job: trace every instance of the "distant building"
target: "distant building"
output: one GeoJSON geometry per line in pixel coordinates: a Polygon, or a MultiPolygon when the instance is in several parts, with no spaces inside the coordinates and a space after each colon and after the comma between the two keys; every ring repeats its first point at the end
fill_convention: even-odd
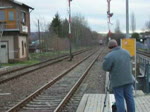
{"type": "Polygon", "coordinates": [[[144,49],[148,49],[149,51],[150,47],[150,32],[143,32],[145,33],[141,33],[140,36],[141,41],[143,44],[142,48],[144,49]]]}
{"type": "Polygon", "coordinates": [[[33,8],[23,3],[18,2],[14,0],[0,0],[0,63],[6,63],[19,60],[24,60],[28,58],[28,42],[30,31],[30,13],[33,9],[33,8]]]}
{"type": "Polygon", "coordinates": [[[36,50],[40,50],[40,44],[39,40],[35,40],[37,41],[32,41],[32,42],[29,46],[29,52],[32,53],[36,52],[36,50]]]}

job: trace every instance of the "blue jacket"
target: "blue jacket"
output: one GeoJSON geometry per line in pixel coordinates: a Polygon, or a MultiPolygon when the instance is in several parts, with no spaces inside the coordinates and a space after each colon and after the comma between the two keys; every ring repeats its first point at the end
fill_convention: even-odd
{"type": "Polygon", "coordinates": [[[107,54],[104,58],[103,67],[104,70],[109,72],[110,74],[110,81],[112,88],[117,87],[124,85],[129,84],[134,82],[134,79],[132,73],[132,69],[131,64],[130,55],[128,51],[123,49],[119,47],[114,47],[116,48],[113,48],[111,52],[107,54]]]}

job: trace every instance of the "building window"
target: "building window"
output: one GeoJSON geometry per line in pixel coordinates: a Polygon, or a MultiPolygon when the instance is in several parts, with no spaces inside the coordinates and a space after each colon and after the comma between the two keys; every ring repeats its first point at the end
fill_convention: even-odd
{"type": "Polygon", "coordinates": [[[8,14],[8,18],[10,21],[14,21],[14,12],[12,11],[11,10],[8,14]]]}
{"type": "Polygon", "coordinates": [[[1,45],[1,48],[6,48],[6,45],[1,45]]]}
{"type": "Polygon", "coordinates": [[[24,12],[22,12],[22,23],[25,24],[26,24],[26,13],[24,12]]]}
{"type": "Polygon", "coordinates": [[[22,55],[24,55],[24,42],[22,40],[22,55]]]}
{"type": "Polygon", "coordinates": [[[26,43],[24,43],[24,47],[26,48],[26,43]]]}
{"type": "Polygon", "coordinates": [[[5,12],[4,11],[0,11],[0,21],[4,21],[5,19],[5,12]]]}

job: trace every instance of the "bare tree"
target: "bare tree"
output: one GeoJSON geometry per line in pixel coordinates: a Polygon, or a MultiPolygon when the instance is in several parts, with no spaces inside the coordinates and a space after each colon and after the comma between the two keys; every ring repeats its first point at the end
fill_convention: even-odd
{"type": "Polygon", "coordinates": [[[136,21],[134,13],[132,13],[131,16],[131,25],[132,33],[134,33],[136,29],[136,21]]]}
{"type": "Polygon", "coordinates": [[[150,20],[146,22],[145,25],[147,30],[150,31],[150,20]]]}
{"type": "Polygon", "coordinates": [[[115,33],[119,34],[120,33],[121,33],[120,27],[120,23],[118,19],[116,22],[115,33]]]}
{"type": "Polygon", "coordinates": [[[116,22],[115,32],[116,33],[112,34],[111,38],[114,39],[116,39],[118,43],[119,45],[120,43],[120,39],[124,38],[125,37],[123,33],[121,32],[120,27],[120,23],[118,19],[116,22]]]}

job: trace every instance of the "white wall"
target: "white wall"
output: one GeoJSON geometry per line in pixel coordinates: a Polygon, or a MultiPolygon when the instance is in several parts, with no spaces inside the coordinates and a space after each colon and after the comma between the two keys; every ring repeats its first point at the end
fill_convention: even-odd
{"type": "Polygon", "coordinates": [[[14,37],[12,36],[2,36],[4,37],[0,38],[0,40],[4,41],[8,41],[8,46],[9,46],[8,50],[9,54],[9,59],[14,59],[14,51],[15,53],[14,48],[14,37]]]}

